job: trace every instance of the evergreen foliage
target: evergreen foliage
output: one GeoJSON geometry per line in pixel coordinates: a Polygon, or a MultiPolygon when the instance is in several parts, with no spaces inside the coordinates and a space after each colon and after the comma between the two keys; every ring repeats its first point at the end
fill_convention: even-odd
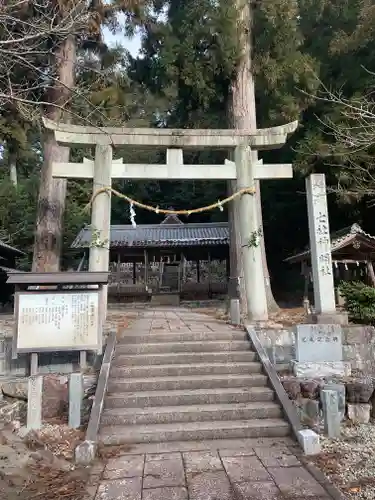
{"type": "MultiPolygon", "coordinates": [[[[264,128],[300,118],[301,127],[283,150],[265,153],[263,157],[266,162],[294,162],[296,173],[294,180],[262,181],[264,224],[271,274],[279,273],[281,286],[285,286],[280,263],[283,257],[306,244],[308,238],[303,176],[310,171],[325,172],[333,195],[329,198],[331,226],[333,230],[358,221],[370,232],[375,232],[373,212],[368,203],[374,195],[355,190],[361,171],[373,172],[373,144],[354,153],[334,135],[332,127],[355,122],[343,115],[344,106],[332,102],[326,92],[338,93],[349,102],[366,98],[371,105],[375,66],[374,43],[375,9],[373,0],[275,0],[255,2],[254,52],[258,125],[264,128]],[[344,194],[350,205],[341,205],[344,194]]],[[[77,85],[73,94],[72,105],[76,122],[109,125],[173,127],[226,128],[227,122],[228,90],[239,56],[236,32],[234,2],[219,0],[119,1],[113,2],[91,2],[93,13],[89,28],[82,31],[78,39],[77,85]],[[99,34],[104,22],[118,35],[140,29],[142,34],[142,54],[133,59],[124,49],[106,47],[99,34]],[[125,17],[115,17],[120,10],[125,17]]],[[[31,124],[13,103],[0,101],[0,141],[4,148],[1,161],[0,208],[0,225],[10,236],[12,243],[31,253],[33,238],[39,175],[41,166],[41,136],[38,122],[31,124]],[[16,189],[9,181],[9,164],[16,154],[19,181],[16,189]]],[[[114,187],[144,202],[162,207],[186,208],[200,206],[223,197],[226,190],[225,182],[130,182],[118,181],[114,187]]],[[[82,211],[90,196],[91,182],[69,181],[67,207],[64,224],[64,266],[69,267],[76,264],[77,257],[67,249],[87,217],[82,211]]],[[[165,162],[164,152],[136,150],[115,151],[128,162],[165,162]]],[[[12,74],[14,86],[28,79],[30,90],[39,78],[33,58],[33,70],[18,64],[12,74]]],[[[221,163],[226,152],[193,152],[185,155],[185,161],[195,163],[221,163]]],[[[114,197],[112,215],[113,223],[129,223],[128,206],[114,197]]],[[[161,217],[141,211],[137,212],[137,223],[158,222],[161,217]]],[[[227,214],[216,211],[190,221],[225,220],[227,214]]],[[[93,151],[76,148],[71,151],[72,160],[81,161],[84,156],[92,157],[93,151]]],[[[48,69],[49,60],[37,61],[42,72],[48,69]]],[[[36,101],[41,97],[40,89],[26,96],[36,101]]],[[[7,35],[0,23],[0,41],[7,35]]],[[[0,94],[4,90],[0,79],[0,94]]]]}

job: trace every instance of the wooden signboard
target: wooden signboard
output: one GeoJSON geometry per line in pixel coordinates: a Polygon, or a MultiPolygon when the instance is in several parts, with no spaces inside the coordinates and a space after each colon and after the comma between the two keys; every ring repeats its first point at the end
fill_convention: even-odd
{"type": "Polygon", "coordinates": [[[39,292],[17,292],[15,310],[17,319],[16,344],[17,353],[56,351],[87,350],[97,350],[100,346],[100,315],[99,310],[100,298],[100,290],[65,290],[67,291],[39,292]]]}

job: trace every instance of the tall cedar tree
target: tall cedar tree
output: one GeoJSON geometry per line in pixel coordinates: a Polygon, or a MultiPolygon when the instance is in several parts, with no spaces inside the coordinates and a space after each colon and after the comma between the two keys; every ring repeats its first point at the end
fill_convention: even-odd
{"type": "MultiPolygon", "coordinates": [[[[302,39],[298,25],[298,6],[296,0],[277,0],[273,2],[256,2],[252,5],[254,18],[253,33],[249,19],[241,19],[243,3],[222,1],[172,0],[167,11],[167,20],[156,18],[145,27],[142,58],[135,61],[133,75],[153,92],[171,102],[160,122],[165,126],[179,125],[186,127],[200,126],[225,128],[228,122],[227,109],[232,109],[231,125],[239,127],[248,126],[255,127],[255,104],[252,96],[251,79],[255,77],[255,94],[258,105],[258,126],[267,126],[281,124],[299,117],[301,112],[311,100],[307,95],[315,92],[316,82],[312,69],[317,65],[310,56],[301,53],[302,39]],[[254,41],[254,52],[252,55],[250,40],[254,41]],[[306,91],[306,95],[301,94],[296,85],[306,91]]],[[[265,252],[263,260],[270,307],[274,304],[269,284],[265,252]]],[[[241,267],[237,265],[236,276],[242,276],[241,267]]],[[[232,216],[231,225],[238,232],[232,216]]],[[[233,257],[232,268],[235,261],[240,263],[240,259],[233,257]]],[[[232,240],[233,246],[238,247],[232,240]]]]}

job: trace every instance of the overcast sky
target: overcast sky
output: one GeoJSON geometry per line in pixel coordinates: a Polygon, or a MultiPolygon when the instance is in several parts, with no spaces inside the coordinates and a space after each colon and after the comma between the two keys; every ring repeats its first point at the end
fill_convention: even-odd
{"type": "Polygon", "coordinates": [[[130,38],[126,38],[123,36],[116,35],[116,36],[112,35],[108,29],[104,29],[103,32],[105,41],[110,45],[115,45],[113,44],[119,43],[123,44],[126,49],[128,49],[133,56],[137,55],[140,48],[141,41],[139,35],[135,35],[134,37],[130,38]]]}

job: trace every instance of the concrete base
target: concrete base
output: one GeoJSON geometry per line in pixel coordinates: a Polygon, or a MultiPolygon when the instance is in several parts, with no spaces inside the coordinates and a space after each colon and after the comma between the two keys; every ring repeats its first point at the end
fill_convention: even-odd
{"type": "Polygon", "coordinates": [[[330,314],[323,313],[325,314],[318,314],[314,313],[309,315],[307,323],[322,324],[334,324],[343,326],[348,325],[348,312],[334,312],[330,314]]]}
{"type": "Polygon", "coordinates": [[[299,431],[297,437],[305,455],[307,456],[316,455],[321,452],[320,440],[319,435],[310,429],[304,429],[299,431]]]}
{"type": "Polygon", "coordinates": [[[349,362],[304,362],[292,361],[293,372],[296,377],[307,378],[320,378],[334,376],[351,376],[351,366],[349,362]]]}
{"type": "Polygon", "coordinates": [[[179,307],[180,303],[180,293],[178,292],[165,292],[161,293],[153,293],[151,297],[151,304],[155,306],[168,306],[179,307]]]}

